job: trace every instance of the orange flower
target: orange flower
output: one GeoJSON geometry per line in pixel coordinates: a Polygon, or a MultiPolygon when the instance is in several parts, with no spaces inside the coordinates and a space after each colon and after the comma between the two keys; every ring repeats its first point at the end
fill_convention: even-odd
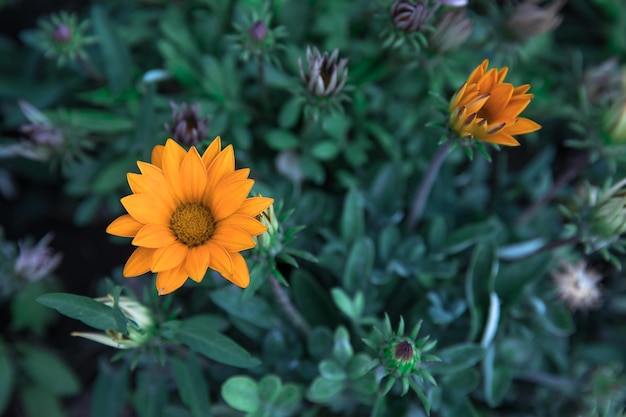
{"type": "Polygon", "coordinates": [[[188,277],[198,282],[202,281],[208,268],[215,270],[231,282],[243,288],[247,287],[250,279],[247,265],[240,251],[256,247],[253,238],[268,229],[255,218],[273,203],[273,198],[247,197],[255,181],[248,179],[249,169],[235,170],[235,160],[232,145],[221,150],[221,141],[218,135],[201,157],[193,145],[188,152],[170,138],[165,146],[159,145],[152,150],[152,164],[139,161],[140,174],[132,173],[126,174],[132,194],[121,199],[122,204],[128,213],[119,217],[108,226],[107,232],[114,235],[133,238],[131,243],[137,247],[125,265],[123,272],[125,277],[134,277],[151,271],[157,273],[156,286],[160,295],[171,293],[182,286],[188,277]]]}
{"type": "Polygon", "coordinates": [[[534,95],[525,93],[530,89],[529,83],[515,88],[513,84],[503,82],[509,67],[504,67],[499,70],[495,68],[487,71],[489,62],[486,58],[472,73],[468,79],[459,89],[451,100],[449,110],[449,127],[463,138],[474,139],[501,145],[516,146],[521,144],[512,136],[536,131],[542,127],[528,118],[518,117],[531,101],[534,95]]]}

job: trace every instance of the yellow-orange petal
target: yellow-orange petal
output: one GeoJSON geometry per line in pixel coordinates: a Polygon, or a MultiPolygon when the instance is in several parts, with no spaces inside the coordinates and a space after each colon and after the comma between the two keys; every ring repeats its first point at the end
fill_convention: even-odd
{"type": "Polygon", "coordinates": [[[234,284],[242,288],[248,287],[250,281],[250,277],[248,267],[246,262],[242,255],[238,253],[230,253],[233,264],[233,274],[225,274],[218,270],[222,276],[234,284]]]}
{"type": "Polygon", "coordinates": [[[512,122],[516,114],[509,118],[504,110],[507,106],[512,96],[514,88],[512,84],[497,84],[492,90],[489,99],[484,105],[480,114],[487,118],[490,124],[502,122],[512,122]]]}
{"type": "Polygon", "coordinates": [[[124,214],[117,218],[107,227],[106,232],[113,235],[124,237],[134,237],[143,225],[128,214],[124,214]]]}
{"type": "Polygon", "coordinates": [[[202,201],[203,195],[205,191],[207,183],[207,176],[205,166],[195,147],[191,147],[189,151],[182,162],[180,169],[180,181],[179,186],[182,192],[183,201],[189,203],[202,201]]]}
{"type": "Polygon", "coordinates": [[[144,194],[134,194],[124,197],[120,201],[129,214],[139,222],[145,224],[153,223],[158,224],[169,225],[171,218],[171,210],[161,201],[150,195],[144,194]]]}
{"type": "Polygon", "coordinates": [[[479,90],[483,93],[489,93],[495,84],[496,86],[498,76],[497,69],[493,68],[486,73],[485,73],[483,77],[478,81],[478,86],[479,90]]]}
{"type": "Polygon", "coordinates": [[[246,199],[254,183],[253,179],[241,181],[223,185],[219,183],[211,199],[211,210],[215,220],[219,221],[234,213],[239,208],[246,199]]]}
{"type": "Polygon", "coordinates": [[[140,180],[141,179],[141,175],[140,174],[132,173],[127,173],[127,181],[132,192],[136,194],[145,192],[145,188],[140,180]]]}
{"type": "Polygon", "coordinates": [[[240,228],[220,222],[217,226],[215,231],[211,238],[211,241],[221,246],[229,252],[237,252],[255,247],[257,245],[250,235],[240,228]]]}
{"type": "Polygon", "coordinates": [[[241,229],[253,237],[258,235],[267,231],[267,227],[253,217],[235,213],[222,220],[219,224],[224,224],[237,227],[241,229]]]}
{"type": "Polygon", "coordinates": [[[156,287],[159,295],[165,295],[170,293],[180,288],[184,284],[188,277],[182,265],[177,267],[166,271],[162,271],[157,274],[156,283],[156,287]]]}
{"type": "Polygon", "coordinates": [[[203,162],[207,168],[215,158],[220,153],[221,149],[221,140],[220,136],[216,136],[209,146],[205,151],[202,156],[203,162]]]}
{"type": "Polygon", "coordinates": [[[266,197],[252,197],[246,199],[237,210],[234,214],[240,214],[248,216],[255,216],[261,213],[271,205],[274,201],[274,199],[266,197]]]}
{"type": "Polygon", "coordinates": [[[508,146],[520,146],[520,143],[509,134],[501,131],[492,135],[482,138],[483,141],[491,143],[503,145],[508,146]]]}
{"type": "Polygon", "coordinates": [[[231,145],[229,145],[217,155],[207,168],[207,188],[206,190],[207,194],[211,194],[223,177],[233,172],[235,167],[234,151],[231,145]]]}
{"type": "Polygon", "coordinates": [[[211,255],[210,248],[205,245],[201,245],[193,248],[190,248],[187,254],[184,265],[184,270],[190,278],[197,282],[201,282],[203,279],[209,266],[211,255]]]}
{"type": "Polygon", "coordinates": [[[171,269],[183,265],[188,251],[188,247],[180,242],[175,242],[167,246],[154,249],[152,257],[151,270],[154,272],[159,272],[171,269]]]}
{"type": "Polygon", "coordinates": [[[180,176],[180,169],[182,162],[187,154],[187,153],[181,146],[171,139],[168,139],[166,143],[164,153],[163,151],[162,169],[165,177],[177,197],[182,201],[183,199],[182,192],[180,188],[181,181],[180,176]]]}
{"type": "Polygon", "coordinates": [[[541,129],[541,125],[531,120],[526,118],[521,117],[516,119],[515,123],[508,125],[505,129],[507,133],[512,135],[529,133],[537,130],[541,129]]]}
{"type": "Polygon", "coordinates": [[[231,256],[224,248],[210,241],[204,244],[209,248],[211,254],[210,256],[209,267],[223,274],[232,274],[233,266],[231,256]]]}
{"type": "Polygon", "coordinates": [[[129,184],[133,182],[132,188],[134,193],[148,194],[157,199],[165,205],[170,212],[174,212],[178,206],[180,202],[174,195],[162,174],[158,175],[154,175],[150,174],[146,175],[132,174],[132,173],[128,175],[129,184]]]}
{"type": "Polygon", "coordinates": [[[489,63],[489,59],[484,59],[482,63],[473,70],[473,71],[468,79],[468,84],[475,83],[476,83],[483,77],[485,73],[489,63]]]}
{"type": "Polygon", "coordinates": [[[220,183],[221,185],[248,179],[250,171],[250,169],[248,168],[243,168],[233,171],[232,173],[225,175],[220,183]]]}
{"type": "Polygon", "coordinates": [[[177,239],[169,227],[161,224],[146,224],[138,232],[132,242],[133,245],[149,248],[159,248],[173,244],[177,239]]]}
{"type": "Polygon", "coordinates": [[[163,154],[165,147],[162,145],[158,145],[153,148],[151,155],[151,163],[157,167],[162,169],[163,154]]]}
{"type": "Polygon", "coordinates": [[[148,248],[138,247],[133,252],[127,261],[124,267],[123,272],[123,277],[133,277],[137,276],[142,275],[150,271],[150,267],[153,250],[148,248]]]}

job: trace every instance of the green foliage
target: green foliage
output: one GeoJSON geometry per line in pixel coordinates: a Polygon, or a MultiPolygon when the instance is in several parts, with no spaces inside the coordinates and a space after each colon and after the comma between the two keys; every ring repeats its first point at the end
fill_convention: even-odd
{"type": "MultiPolygon", "coordinates": [[[[625,103],[626,10],[621,0],[511,1],[474,0],[459,8],[438,1],[262,0],[148,0],[72,2],[45,13],[28,2],[0,1],[4,35],[0,37],[0,220],[0,311],[7,317],[0,326],[0,414],[10,416],[178,417],[467,416],[476,417],[563,416],[624,417],[625,387],[626,299],[623,272],[626,224],[625,103]],[[274,204],[256,218],[268,231],[253,238],[256,246],[244,252],[251,283],[241,290],[209,270],[198,284],[189,280],[173,294],[157,296],[152,272],[126,280],[123,266],[135,246],[130,239],[106,238],[106,225],[125,211],[119,200],[130,193],[127,172],[138,172],[137,161],[150,162],[153,148],[171,136],[171,106],[196,105],[208,131],[195,146],[201,154],[218,134],[224,146],[233,145],[236,168],[250,168],[254,194],[274,198],[274,204]],[[521,115],[542,125],[540,131],[516,136],[522,146],[510,147],[451,135],[449,100],[485,57],[493,68],[509,67],[505,83],[528,85],[533,98],[521,115]]],[[[477,118],[489,117],[492,107],[479,109],[477,118]]]]}

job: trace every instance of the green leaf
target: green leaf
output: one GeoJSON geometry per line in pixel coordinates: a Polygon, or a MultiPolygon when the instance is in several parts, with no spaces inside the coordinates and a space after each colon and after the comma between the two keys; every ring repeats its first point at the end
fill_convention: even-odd
{"type": "Polygon", "coordinates": [[[327,117],[323,119],[323,125],[324,131],[339,143],[343,143],[346,138],[349,127],[350,129],[351,121],[347,116],[343,114],[338,112],[334,112],[327,117]]]}
{"type": "Polygon", "coordinates": [[[495,346],[491,345],[488,350],[483,361],[483,373],[484,393],[487,403],[493,408],[497,407],[502,401],[512,382],[513,376],[513,372],[511,368],[502,365],[498,366],[495,362],[495,346]]]}
{"type": "Polygon", "coordinates": [[[175,79],[185,86],[196,88],[200,82],[201,78],[196,69],[172,44],[164,40],[159,40],[156,44],[159,51],[165,61],[165,66],[175,79]]]}
{"type": "Polygon", "coordinates": [[[274,402],[278,397],[280,393],[282,387],[282,383],[280,377],[273,375],[266,375],[259,381],[258,386],[258,394],[265,404],[270,404],[274,402]]]}
{"type": "Polygon", "coordinates": [[[227,404],[237,410],[245,412],[254,412],[260,407],[260,401],[256,382],[251,378],[247,376],[235,376],[228,379],[221,387],[221,394],[227,404]]]}
{"type": "Polygon", "coordinates": [[[313,402],[326,403],[332,402],[333,398],[341,392],[344,388],[344,381],[335,381],[326,379],[322,377],[316,377],[313,381],[306,395],[307,399],[313,402]]]}
{"type": "Polygon", "coordinates": [[[4,412],[8,405],[14,387],[15,377],[15,368],[10,356],[10,353],[4,343],[0,339],[0,415],[4,415],[4,412]]]}
{"type": "Polygon", "coordinates": [[[250,297],[245,300],[242,299],[242,291],[234,286],[228,286],[221,289],[210,292],[210,299],[221,308],[233,316],[243,319],[256,326],[266,329],[271,329],[275,327],[278,320],[268,303],[264,299],[257,297],[250,297]]]}
{"type": "Polygon", "coordinates": [[[23,409],[28,417],[64,417],[65,415],[60,400],[47,390],[39,386],[32,385],[30,386],[24,386],[20,392],[20,401],[23,409]]]}
{"type": "Polygon", "coordinates": [[[285,129],[290,129],[296,125],[300,117],[302,111],[302,107],[304,103],[302,97],[298,96],[294,96],[286,101],[281,108],[278,115],[278,122],[279,126],[285,129]]]}
{"type": "Polygon", "coordinates": [[[340,223],[340,229],[342,240],[347,244],[351,243],[359,237],[364,235],[365,226],[364,215],[364,204],[363,199],[359,191],[354,188],[351,188],[345,197],[340,223]]]}
{"type": "Polygon", "coordinates": [[[297,149],[300,143],[300,140],[297,136],[290,132],[285,130],[276,130],[276,129],[268,132],[265,136],[265,140],[267,144],[271,149],[279,151],[282,150],[297,149]]]}
{"type": "Polygon", "coordinates": [[[479,242],[493,239],[496,235],[502,231],[503,226],[494,217],[484,222],[471,224],[456,230],[450,234],[444,246],[444,253],[451,254],[457,253],[479,242]]]}
{"type": "Polygon", "coordinates": [[[342,284],[348,293],[353,294],[360,289],[362,289],[371,278],[375,254],[374,242],[368,237],[361,237],[356,240],[349,251],[343,275],[342,284]]]}
{"type": "Polygon", "coordinates": [[[126,184],[126,173],[132,170],[134,165],[136,164],[137,158],[133,156],[127,156],[125,157],[121,157],[109,163],[101,170],[97,173],[92,183],[92,192],[96,194],[109,194],[126,184]]]}
{"type": "Polygon", "coordinates": [[[350,341],[350,335],[346,328],[340,325],[336,330],[334,336],[334,343],[332,353],[333,358],[341,365],[346,366],[353,357],[354,351],[350,341]]]}
{"type": "Polygon", "coordinates": [[[256,366],[260,364],[259,360],[253,357],[244,349],[231,339],[211,329],[200,326],[195,323],[188,323],[182,320],[175,334],[175,340],[187,345],[192,350],[218,362],[240,368],[247,368],[256,366]]]}
{"type": "Polygon", "coordinates": [[[503,311],[510,309],[523,299],[526,299],[527,289],[545,276],[552,262],[552,254],[548,253],[543,253],[519,261],[504,265],[495,284],[496,291],[501,300],[503,311]]]}
{"type": "Polygon", "coordinates": [[[51,293],[40,296],[35,300],[48,307],[56,309],[58,312],[71,318],[79,320],[91,327],[102,330],[113,329],[117,329],[116,322],[111,308],[90,298],[66,293],[51,293]]]}
{"type": "Polygon", "coordinates": [[[317,143],[312,146],[311,151],[312,155],[319,160],[324,161],[328,161],[334,159],[339,153],[341,149],[339,145],[335,142],[330,140],[326,140],[317,143]]]}
{"type": "Polygon", "coordinates": [[[123,133],[131,131],[135,126],[135,122],[130,118],[106,111],[90,109],[59,109],[56,114],[51,115],[51,119],[56,122],[69,125],[71,127],[79,129],[83,129],[90,132],[106,134],[123,133]]]}
{"type": "Polygon", "coordinates": [[[372,122],[367,122],[364,126],[368,133],[374,137],[377,141],[380,146],[385,152],[388,156],[394,160],[398,160],[400,156],[398,148],[395,144],[394,136],[383,127],[379,124],[372,122]]]}
{"type": "Polygon", "coordinates": [[[348,317],[354,320],[356,317],[353,304],[350,298],[342,288],[334,288],[330,290],[333,300],[339,309],[348,317]]]}
{"type": "Polygon", "coordinates": [[[300,158],[300,164],[304,178],[311,180],[318,185],[323,183],[326,177],[326,174],[323,166],[318,160],[307,154],[303,154],[300,158]]]}
{"type": "Polygon", "coordinates": [[[345,371],[338,363],[333,360],[327,359],[329,360],[323,360],[319,365],[319,371],[321,376],[329,380],[345,380],[347,376],[345,371]]]}
{"type": "Polygon", "coordinates": [[[104,6],[98,4],[92,6],[91,13],[91,21],[94,33],[98,41],[100,48],[102,64],[108,83],[115,94],[118,94],[130,86],[132,65],[129,52],[125,44],[120,37],[119,31],[116,27],[109,19],[104,6]]]}
{"type": "Polygon", "coordinates": [[[51,352],[20,343],[17,347],[20,357],[19,362],[22,370],[35,384],[47,388],[52,394],[62,396],[69,396],[78,393],[80,389],[80,384],[79,380],[71,368],[65,364],[61,358],[51,352]]]}
{"type": "Polygon", "coordinates": [[[298,386],[294,384],[285,384],[281,390],[278,398],[274,401],[275,409],[283,411],[285,413],[282,415],[294,415],[295,410],[299,407],[302,399],[302,389],[298,386]]]}
{"type": "Polygon", "coordinates": [[[301,313],[309,324],[314,326],[318,325],[330,327],[334,327],[337,319],[336,315],[336,311],[326,291],[317,283],[315,278],[307,272],[303,270],[294,270],[291,275],[291,286],[293,293],[294,302],[301,313]]]}
{"type": "Polygon", "coordinates": [[[36,302],[37,297],[54,290],[58,289],[58,285],[51,281],[45,281],[32,282],[16,294],[11,302],[11,329],[16,331],[28,329],[37,335],[42,336],[48,326],[58,318],[58,315],[48,308],[36,302]]]}
{"type": "Polygon", "coordinates": [[[136,413],[140,417],[162,417],[164,409],[168,401],[168,390],[166,386],[167,380],[167,376],[164,372],[160,372],[154,368],[140,371],[137,376],[136,387],[134,391],[133,402],[133,407],[136,413]]]}
{"type": "Polygon", "coordinates": [[[200,51],[189,29],[190,25],[185,20],[180,8],[170,6],[162,14],[163,18],[159,20],[159,26],[165,37],[172,43],[175,48],[187,57],[194,57],[199,55],[200,51]]]}
{"type": "Polygon", "coordinates": [[[372,360],[367,354],[359,353],[352,358],[349,363],[347,369],[348,375],[351,380],[355,380],[363,376],[372,369],[372,360]]]}
{"type": "Polygon", "coordinates": [[[124,409],[128,390],[128,383],[129,371],[127,366],[121,366],[116,369],[108,362],[103,360],[99,361],[98,372],[94,385],[91,409],[91,417],[119,417],[124,409]]]}
{"type": "Polygon", "coordinates": [[[433,374],[448,375],[460,372],[473,366],[481,360],[485,354],[485,350],[479,345],[472,343],[462,343],[437,351],[437,356],[440,356],[441,362],[434,364],[431,369],[433,374]]]}
{"type": "Polygon", "coordinates": [[[480,329],[485,320],[490,303],[490,294],[494,292],[495,284],[495,279],[498,273],[499,268],[499,264],[496,245],[491,242],[484,242],[476,246],[472,254],[469,268],[467,269],[465,286],[468,305],[471,316],[471,325],[468,340],[474,340],[477,336],[480,329]]]}
{"type": "Polygon", "coordinates": [[[310,333],[307,342],[308,351],[311,356],[316,359],[327,357],[331,353],[334,342],[333,335],[327,327],[315,327],[310,333]]]}
{"type": "Polygon", "coordinates": [[[178,391],[182,401],[189,409],[194,417],[211,417],[211,406],[209,400],[209,391],[207,382],[202,372],[202,368],[196,359],[195,355],[191,354],[184,361],[177,357],[170,358],[178,391]]]}

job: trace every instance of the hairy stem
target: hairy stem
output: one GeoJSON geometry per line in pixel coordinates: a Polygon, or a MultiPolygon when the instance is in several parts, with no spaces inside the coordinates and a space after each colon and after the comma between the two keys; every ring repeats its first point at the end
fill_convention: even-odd
{"type": "Polygon", "coordinates": [[[280,306],[291,322],[305,337],[310,333],[310,327],[286,294],[281,286],[280,282],[272,275],[269,278],[270,286],[274,295],[278,301],[280,306]]]}
{"type": "Polygon", "coordinates": [[[408,218],[408,230],[413,231],[421,219],[425,206],[438,173],[448,152],[452,142],[449,140],[439,147],[437,151],[433,157],[419,186],[418,191],[413,201],[408,218]]]}

